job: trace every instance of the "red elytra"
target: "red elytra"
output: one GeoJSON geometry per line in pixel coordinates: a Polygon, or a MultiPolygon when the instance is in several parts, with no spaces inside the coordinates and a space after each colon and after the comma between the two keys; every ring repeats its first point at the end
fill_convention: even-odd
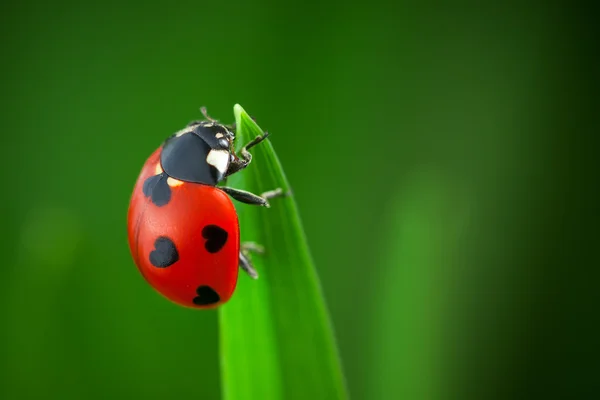
{"type": "Polygon", "coordinates": [[[197,183],[176,181],[171,178],[164,177],[171,193],[168,203],[159,207],[144,194],[143,188],[148,179],[157,176],[160,171],[160,147],[147,159],[137,180],[130,203],[128,214],[128,234],[130,250],[138,269],[149,284],[166,298],[185,307],[196,308],[214,308],[228,301],[234,292],[238,278],[240,242],[240,235],[238,219],[234,205],[226,193],[216,187],[197,183]],[[202,234],[206,227],[218,227],[226,232],[226,242],[215,252],[208,252],[206,242],[212,239],[202,234]],[[162,253],[163,259],[166,253],[170,253],[172,264],[164,267],[158,267],[151,262],[153,252],[162,253]],[[158,238],[170,240],[174,246],[176,255],[168,248],[161,248],[161,242],[157,243],[158,238]]]}

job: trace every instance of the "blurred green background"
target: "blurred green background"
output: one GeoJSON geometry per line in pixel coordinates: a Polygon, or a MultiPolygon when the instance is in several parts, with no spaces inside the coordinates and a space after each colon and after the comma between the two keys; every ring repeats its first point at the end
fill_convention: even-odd
{"type": "Polygon", "coordinates": [[[212,116],[231,123],[234,103],[240,103],[271,136],[294,191],[333,322],[352,399],[514,398],[517,394],[566,393],[574,399],[597,386],[597,289],[592,284],[597,264],[596,198],[598,162],[586,135],[599,132],[591,99],[598,89],[595,64],[590,64],[595,30],[591,15],[569,2],[538,7],[523,2],[500,5],[410,3],[379,0],[367,2],[164,2],[153,0],[146,2],[3,2],[0,8],[2,56],[2,189],[1,204],[3,277],[0,281],[0,399],[219,398],[216,312],[196,312],[171,305],[145,284],[130,258],[126,235],[126,215],[131,189],[145,159],[166,137],[200,115],[198,108],[205,104],[212,116]]]}

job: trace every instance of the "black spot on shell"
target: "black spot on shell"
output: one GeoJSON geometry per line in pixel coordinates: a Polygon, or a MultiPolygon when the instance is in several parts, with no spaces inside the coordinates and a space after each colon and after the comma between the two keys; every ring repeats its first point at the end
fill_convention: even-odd
{"type": "Polygon", "coordinates": [[[167,182],[168,177],[165,173],[161,173],[161,174],[149,177],[145,181],[143,185],[143,192],[146,197],[150,197],[153,204],[159,207],[166,205],[170,201],[171,197],[171,190],[167,182]]]}
{"type": "Polygon", "coordinates": [[[193,300],[194,305],[207,305],[214,304],[220,301],[220,297],[216,291],[209,286],[204,285],[200,286],[196,290],[197,295],[193,300]]]}
{"type": "Polygon", "coordinates": [[[206,239],[205,246],[206,250],[210,253],[215,253],[222,249],[226,243],[228,238],[228,233],[222,228],[216,225],[208,225],[203,228],[202,232],[202,236],[206,239]]]}
{"type": "Polygon", "coordinates": [[[150,260],[151,264],[158,268],[164,268],[168,267],[172,265],[179,260],[179,255],[175,245],[173,241],[167,237],[162,236],[157,238],[154,245],[155,249],[150,254],[150,260]]]}

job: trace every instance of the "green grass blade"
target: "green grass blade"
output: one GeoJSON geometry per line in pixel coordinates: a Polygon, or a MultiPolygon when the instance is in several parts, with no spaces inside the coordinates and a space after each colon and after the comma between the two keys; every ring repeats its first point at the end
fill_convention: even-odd
{"type": "MultiPolygon", "coordinates": [[[[236,202],[240,223],[242,241],[256,242],[266,247],[266,254],[251,256],[259,275],[259,280],[252,280],[241,270],[237,289],[232,299],[219,309],[221,363],[223,396],[224,400],[331,399],[347,399],[347,393],[333,333],[317,274],[312,261],[293,196],[271,199],[271,209],[236,202]]],[[[278,159],[268,139],[252,149],[253,161],[245,170],[230,177],[226,185],[259,194],[280,187],[285,191],[290,188],[278,159]]],[[[239,105],[234,106],[237,148],[264,133],[239,105]]]]}

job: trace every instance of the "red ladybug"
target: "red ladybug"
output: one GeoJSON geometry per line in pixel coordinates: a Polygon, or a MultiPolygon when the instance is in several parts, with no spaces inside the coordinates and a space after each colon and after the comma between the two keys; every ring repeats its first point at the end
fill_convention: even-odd
{"type": "Polygon", "coordinates": [[[165,297],[182,306],[194,308],[214,308],[228,301],[231,297],[236,286],[239,266],[255,279],[257,274],[248,258],[248,250],[261,251],[258,246],[251,244],[240,244],[240,232],[236,210],[229,196],[244,203],[269,207],[268,199],[282,194],[280,188],[260,196],[241,190],[216,185],[229,176],[247,167],[252,159],[248,149],[264,140],[268,134],[258,137],[243,147],[238,155],[232,150],[235,137],[232,127],[221,124],[207,116],[203,108],[206,121],[195,121],[171,136],[148,158],[142,169],[135,186],[128,210],[128,236],[130,249],[135,263],[147,282],[165,297]]]}

